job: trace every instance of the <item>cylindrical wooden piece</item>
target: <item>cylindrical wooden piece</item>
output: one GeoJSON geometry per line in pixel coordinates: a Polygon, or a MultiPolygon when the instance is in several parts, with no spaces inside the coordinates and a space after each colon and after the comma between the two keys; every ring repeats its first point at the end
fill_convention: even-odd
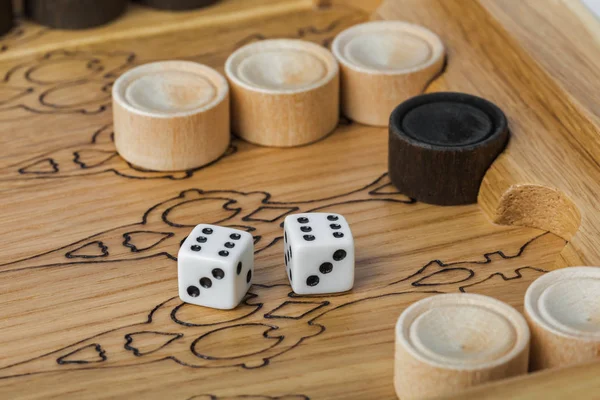
{"type": "Polygon", "coordinates": [[[421,94],[434,77],[440,73],[444,64],[444,46],[437,35],[421,26],[399,21],[376,21],[356,25],[338,34],[332,44],[332,51],[340,63],[341,75],[341,105],[343,114],[355,121],[369,125],[387,126],[390,114],[396,106],[410,97],[421,94]]]}
{"type": "Polygon", "coordinates": [[[12,28],[13,24],[13,13],[12,0],[0,0],[0,36],[6,33],[12,28]]]}
{"type": "Polygon", "coordinates": [[[425,399],[453,393],[481,383],[497,380],[526,373],[528,364],[530,332],[523,316],[511,306],[490,297],[472,294],[440,294],[420,300],[409,307],[401,314],[396,326],[396,345],[394,383],[397,396],[402,400],[425,399]]]}
{"type": "Polygon", "coordinates": [[[571,267],[553,271],[541,276],[529,286],[525,296],[525,314],[530,326],[532,336],[530,365],[532,370],[560,367],[581,363],[600,358],[600,267],[571,267]]]}
{"type": "Polygon", "coordinates": [[[440,205],[455,205],[475,203],[484,174],[495,159],[505,147],[509,137],[506,118],[502,111],[489,101],[469,94],[440,92],[413,97],[400,105],[392,112],[389,123],[389,172],[391,180],[400,192],[422,202],[440,205]]]}
{"type": "Polygon", "coordinates": [[[209,67],[198,63],[182,61],[168,61],[147,64],[133,69],[119,77],[113,87],[113,105],[115,142],[117,150],[124,159],[133,164],[147,169],[163,171],[192,169],[210,163],[223,154],[227,149],[230,138],[229,93],[227,81],[221,74],[209,67]]]}
{"type": "Polygon", "coordinates": [[[138,2],[145,5],[158,9],[177,11],[189,10],[201,8],[211,5],[219,1],[220,0],[135,0],[138,2]]]}
{"type": "Polygon", "coordinates": [[[336,60],[328,50],[314,43],[298,40],[276,39],[251,43],[237,50],[227,60],[225,70],[231,86],[232,98],[232,126],[234,133],[246,140],[259,145],[281,147],[298,146],[316,141],[331,132],[337,125],[339,117],[339,69],[336,60]]]}
{"type": "Polygon", "coordinates": [[[85,29],[105,24],[119,17],[125,11],[127,4],[127,0],[24,0],[24,10],[26,15],[40,24],[59,29],[85,29]]]}

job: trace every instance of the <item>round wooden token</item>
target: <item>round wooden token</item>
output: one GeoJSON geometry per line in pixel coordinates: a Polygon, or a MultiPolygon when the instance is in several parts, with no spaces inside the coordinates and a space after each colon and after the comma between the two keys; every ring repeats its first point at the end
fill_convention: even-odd
{"type": "Polygon", "coordinates": [[[132,164],[148,169],[162,171],[191,169],[207,164],[215,160],[225,152],[230,141],[229,114],[229,93],[227,81],[221,74],[209,67],[198,63],[179,61],[168,61],[147,64],[133,69],[119,77],[113,87],[113,103],[115,144],[120,155],[132,164]]]}
{"type": "Polygon", "coordinates": [[[0,35],[7,33],[13,26],[13,13],[12,0],[0,0],[0,35]]]}
{"type": "Polygon", "coordinates": [[[220,0],[135,0],[140,3],[154,8],[166,10],[179,11],[196,9],[205,7],[214,4],[220,0]]]}
{"type": "Polygon", "coordinates": [[[499,108],[487,100],[471,95],[459,93],[433,93],[414,97],[399,105],[392,113],[389,123],[389,157],[388,164],[390,177],[395,186],[403,193],[419,201],[440,205],[456,205],[476,202],[480,185],[486,171],[506,145],[509,135],[506,118],[499,108]]]}
{"type": "Polygon", "coordinates": [[[600,358],[600,267],[571,267],[550,272],[540,277],[530,285],[525,296],[525,313],[532,332],[531,368],[535,370],[558,367],[581,363],[600,358]]]}
{"type": "Polygon", "coordinates": [[[482,383],[527,373],[530,334],[526,321],[520,313],[507,304],[486,296],[471,294],[442,294],[426,298],[413,304],[402,313],[396,325],[396,346],[394,380],[396,392],[400,399],[405,400],[430,398],[449,394],[482,383]]]}
{"type": "Polygon", "coordinates": [[[24,9],[25,15],[39,23],[53,28],[62,29],[85,29],[105,24],[119,17],[125,10],[127,6],[127,0],[105,0],[101,1],[95,0],[24,0],[24,9]]]}
{"type": "Polygon", "coordinates": [[[336,60],[328,50],[313,43],[299,40],[277,39],[251,43],[237,50],[227,60],[225,70],[231,86],[232,96],[232,127],[235,134],[252,143],[268,146],[284,147],[301,145],[316,141],[331,132],[337,125],[339,117],[339,69],[336,60]]]}
{"type": "Polygon", "coordinates": [[[438,36],[424,27],[400,21],[376,21],[356,25],[340,33],[333,42],[332,51],[340,63],[341,73],[342,112],[351,119],[364,124],[379,126],[387,126],[391,112],[399,104],[405,100],[422,92],[431,80],[441,72],[444,64],[444,47],[438,36]]]}

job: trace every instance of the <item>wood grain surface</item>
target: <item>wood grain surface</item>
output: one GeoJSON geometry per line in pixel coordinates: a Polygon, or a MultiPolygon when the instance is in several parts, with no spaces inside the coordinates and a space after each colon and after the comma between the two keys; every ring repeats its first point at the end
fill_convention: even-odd
{"type": "Polygon", "coordinates": [[[145,5],[159,9],[172,10],[176,11],[197,9],[211,5],[219,0],[135,0],[145,5]]]}
{"type": "Polygon", "coordinates": [[[441,397],[435,400],[503,400],[509,398],[515,400],[548,399],[584,399],[595,400],[600,399],[600,381],[597,377],[600,373],[600,362],[583,364],[569,368],[549,370],[507,380],[485,385],[468,390],[455,395],[441,397]]]}
{"type": "MultiPolygon", "coordinates": [[[[117,156],[113,141],[110,87],[121,73],[146,62],[173,59],[198,61],[222,71],[227,56],[246,43],[267,38],[301,38],[328,46],[339,31],[369,18],[379,1],[318,2],[303,0],[226,0],[206,9],[174,14],[135,6],[113,24],[83,32],[54,31],[25,21],[0,41],[0,222],[4,228],[0,233],[0,398],[42,398],[307,399],[394,398],[393,379],[394,323],[408,304],[435,293],[467,292],[491,295],[522,310],[523,295],[530,281],[558,265],[592,259],[600,247],[591,248],[589,222],[593,215],[580,212],[587,241],[573,236],[575,223],[537,228],[491,224],[489,217],[503,192],[514,182],[544,183],[541,178],[561,176],[555,185],[576,205],[590,204],[590,177],[595,177],[596,125],[589,115],[592,106],[575,90],[567,94],[557,72],[538,62],[538,53],[528,51],[478,2],[397,0],[403,11],[402,19],[422,24],[440,35],[449,50],[448,70],[426,90],[464,90],[496,101],[507,114],[515,139],[490,171],[483,187],[481,206],[438,207],[415,202],[395,190],[387,176],[387,129],[360,125],[343,119],[334,133],[310,146],[291,149],[262,148],[234,139],[225,156],[205,168],[178,172],[154,172],[133,167],[117,156]],[[250,231],[256,239],[255,282],[244,304],[229,312],[184,305],[177,299],[176,253],[192,226],[200,222],[225,224],[250,231]],[[354,230],[357,257],[355,288],[349,293],[335,296],[295,297],[291,294],[285,273],[280,224],[287,213],[323,210],[344,214],[354,230]],[[563,156],[558,175],[555,164],[559,154],[563,156]]],[[[567,376],[575,389],[589,386],[589,376],[579,368],[567,376]]],[[[534,375],[533,394],[545,394],[551,379],[534,375]]],[[[395,4],[385,3],[378,17],[395,15],[395,4]]],[[[530,385],[515,382],[513,388],[528,392],[530,385]]]]}

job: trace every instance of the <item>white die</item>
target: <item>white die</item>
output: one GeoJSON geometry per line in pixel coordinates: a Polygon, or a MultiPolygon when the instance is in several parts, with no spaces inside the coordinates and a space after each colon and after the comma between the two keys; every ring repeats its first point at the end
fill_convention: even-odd
{"type": "Polygon", "coordinates": [[[178,276],[179,296],[184,302],[219,309],[234,309],[244,297],[252,282],[254,254],[253,236],[247,232],[214,225],[201,224],[196,226],[185,240],[178,253],[178,276]]]}
{"type": "Polygon", "coordinates": [[[284,244],[285,252],[284,259],[289,280],[293,291],[298,294],[313,294],[342,292],[352,289],[354,282],[354,240],[349,226],[343,215],[332,213],[303,213],[286,216],[284,223],[284,244]]]}

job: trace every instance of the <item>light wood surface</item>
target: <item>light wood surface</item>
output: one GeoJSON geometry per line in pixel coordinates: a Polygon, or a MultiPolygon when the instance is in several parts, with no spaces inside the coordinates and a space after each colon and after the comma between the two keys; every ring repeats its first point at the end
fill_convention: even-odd
{"type": "Polygon", "coordinates": [[[529,375],[484,385],[453,395],[436,398],[436,400],[504,400],[508,398],[515,400],[574,399],[583,399],[596,400],[600,399],[600,381],[598,377],[600,373],[600,363],[587,363],[572,367],[560,369],[547,370],[529,375]]]}
{"type": "Polygon", "coordinates": [[[248,44],[235,51],[226,61],[225,71],[231,87],[231,104],[232,130],[238,136],[251,143],[275,147],[289,147],[303,145],[317,141],[334,130],[338,123],[339,115],[339,67],[331,52],[316,44],[306,41],[287,39],[272,39],[248,44]]]}
{"type": "Polygon", "coordinates": [[[209,6],[215,3],[220,0],[134,0],[146,5],[156,8],[161,9],[178,11],[185,10],[191,10],[209,6]]]}
{"type": "Polygon", "coordinates": [[[592,120],[596,127],[600,122],[600,85],[597,55],[600,42],[600,21],[580,0],[553,0],[550,7],[537,7],[535,1],[524,1],[518,2],[486,0],[480,2],[526,51],[533,58],[542,66],[547,74],[551,76],[565,94],[586,117],[592,120]]]}
{"type": "Polygon", "coordinates": [[[522,315],[512,307],[491,297],[472,294],[444,294],[423,299],[408,307],[399,317],[395,332],[396,338],[394,368],[394,384],[398,398],[405,400],[427,399],[460,391],[484,383],[527,373],[529,357],[530,333],[527,323],[522,315]]]}
{"type": "MultiPolygon", "coordinates": [[[[0,60],[38,54],[59,49],[78,47],[108,42],[156,36],[174,34],[178,32],[211,27],[216,28],[223,25],[242,23],[253,18],[270,18],[285,13],[310,9],[314,6],[311,0],[248,0],[240,2],[239,0],[222,0],[218,6],[183,12],[169,12],[157,10],[130,2],[125,15],[110,24],[87,30],[74,32],[47,28],[25,19],[20,20],[18,27],[6,37],[0,38],[1,47],[0,60]]],[[[198,49],[191,54],[199,54],[202,49],[198,49]]]]}
{"type": "Polygon", "coordinates": [[[339,34],[332,43],[332,50],[340,64],[341,76],[341,101],[343,114],[355,121],[368,125],[387,126],[392,110],[401,103],[409,98],[422,93],[427,86],[442,70],[445,52],[443,44],[435,34],[423,27],[398,21],[375,21],[353,26],[339,34]]]}
{"type": "Polygon", "coordinates": [[[230,142],[230,114],[229,87],[224,76],[208,66],[188,61],[167,61],[146,64],[133,69],[122,75],[116,80],[112,90],[114,135],[115,145],[119,155],[132,164],[145,169],[159,171],[172,171],[194,169],[211,163],[224,154],[230,142]]]}
{"type": "Polygon", "coordinates": [[[572,267],[551,272],[537,279],[527,290],[524,304],[525,314],[531,327],[532,335],[531,369],[535,370],[575,365],[594,360],[600,361],[600,267],[572,267]]]}
{"type": "MultiPolygon", "coordinates": [[[[110,87],[118,76],[137,65],[171,58],[204,63],[222,72],[226,57],[244,44],[267,38],[298,38],[329,45],[338,32],[368,19],[378,1],[351,1],[316,7],[312,0],[227,0],[203,10],[173,14],[134,6],[114,24],[84,32],[62,32],[24,23],[0,41],[0,205],[0,247],[0,398],[80,398],[309,399],[395,398],[393,383],[394,324],[401,312],[412,303],[435,293],[484,293],[522,310],[524,291],[533,280],[557,264],[564,265],[577,253],[564,250],[565,239],[532,227],[493,225],[478,205],[445,208],[416,203],[395,191],[387,176],[387,129],[342,121],[334,133],[310,146],[282,150],[255,146],[235,139],[222,159],[205,168],[180,172],[153,172],[130,165],[116,154],[113,136],[110,87]],[[180,244],[198,222],[220,223],[251,231],[257,241],[254,283],[245,304],[230,312],[181,305],[177,299],[176,256],[180,244]],[[346,216],[356,240],[356,284],[351,292],[337,296],[291,297],[282,258],[281,220],[290,212],[338,212],[346,216]]],[[[505,166],[519,170],[536,162],[543,171],[553,172],[539,151],[568,130],[592,151],[595,145],[593,123],[579,130],[585,100],[575,92],[565,98],[562,84],[533,58],[475,1],[457,8],[459,2],[403,2],[405,18],[439,33],[449,50],[448,71],[429,86],[428,91],[455,89],[491,97],[505,109],[513,132],[550,136],[531,145],[535,150],[530,163],[505,166]],[[543,95],[546,112],[534,118],[520,96],[541,113],[537,95],[543,95]],[[489,55],[509,57],[510,66],[479,57],[484,47],[489,55]],[[535,75],[522,74],[520,68],[534,69],[535,75]],[[570,106],[576,96],[580,106],[570,106]]],[[[567,373],[558,392],[544,375],[501,387],[528,394],[577,393],[581,399],[592,398],[596,376],[578,368],[567,373]]],[[[594,172],[590,153],[573,154],[562,138],[555,149],[565,144],[564,174],[570,174],[580,164],[572,184],[594,172]]],[[[522,134],[508,149],[529,154],[522,134]]],[[[587,197],[587,191],[570,192],[573,203],[587,197]]]]}

